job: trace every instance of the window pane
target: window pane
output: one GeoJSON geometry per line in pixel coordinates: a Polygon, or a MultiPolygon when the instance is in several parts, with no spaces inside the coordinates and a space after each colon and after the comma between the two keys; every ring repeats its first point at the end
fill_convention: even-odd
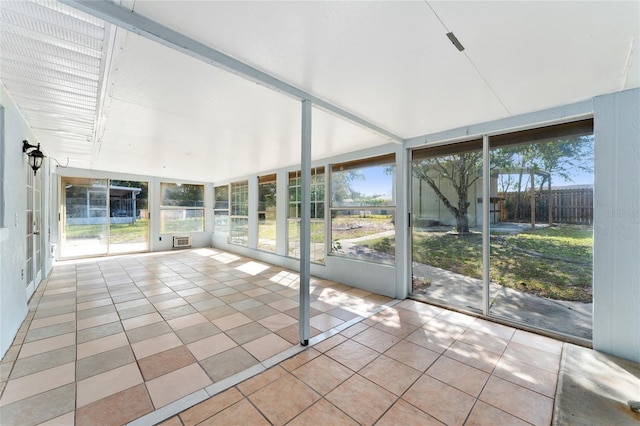
{"type": "Polygon", "coordinates": [[[332,190],[331,197],[331,254],[390,264],[395,263],[395,229],[394,225],[395,205],[394,191],[395,165],[394,154],[380,157],[354,161],[347,163],[333,165],[331,179],[332,190]]]}
{"type": "Polygon", "coordinates": [[[107,237],[108,233],[107,196],[107,180],[99,179],[63,177],[61,182],[64,200],[64,222],[61,249],[61,257],[72,257],[102,254],[106,254],[108,250],[107,237]]]}
{"type": "Polygon", "coordinates": [[[259,238],[258,245],[258,249],[274,252],[276,251],[276,215],[275,210],[263,213],[259,213],[258,222],[258,234],[259,238]]]}
{"type": "Polygon", "coordinates": [[[231,183],[231,216],[248,216],[248,181],[242,181],[242,182],[231,183]]]}
{"type": "Polygon", "coordinates": [[[275,175],[261,177],[259,181],[258,210],[258,249],[274,252],[276,251],[276,199],[277,187],[275,175]]]}
{"type": "Polygon", "coordinates": [[[248,243],[248,180],[238,182],[230,184],[230,200],[231,204],[230,219],[230,242],[246,246],[248,243]]]}
{"type": "Polygon", "coordinates": [[[391,264],[395,263],[395,245],[394,208],[359,210],[332,210],[332,231],[331,254],[340,255],[377,262],[391,264]]]}
{"type": "Polygon", "coordinates": [[[109,253],[122,253],[149,250],[148,182],[111,180],[110,184],[109,199],[110,208],[109,233],[109,253]]]}
{"type": "Polygon", "coordinates": [[[593,245],[593,135],[549,139],[543,142],[507,145],[507,138],[498,146],[491,145],[490,156],[492,172],[490,208],[491,248],[490,255],[491,303],[490,314],[554,331],[591,340],[593,245]]]}
{"type": "Polygon", "coordinates": [[[262,212],[267,211],[275,211],[276,207],[276,182],[260,183],[259,186],[259,198],[258,211],[262,212]]]}
{"type": "MultiPolygon", "coordinates": [[[[326,228],[324,219],[325,215],[324,209],[325,203],[325,176],[323,167],[320,167],[311,169],[311,191],[310,195],[311,211],[311,261],[318,263],[324,263],[325,249],[325,230],[326,228]]],[[[300,171],[290,173],[289,178],[289,189],[288,230],[287,236],[288,250],[287,249],[288,256],[299,258],[300,254],[300,231],[301,201],[300,203],[301,191],[301,184],[300,171]]]]}
{"type": "Polygon", "coordinates": [[[214,233],[219,234],[227,234],[229,231],[229,215],[228,211],[224,211],[220,210],[221,211],[215,211],[214,216],[214,233]]]}
{"type": "Polygon", "coordinates": [[[332,207],[371,206],[394,206],[395,204],[393,193],[393,189],[395,170],[395,163],[388,163],[380,165],[365,166],[343,170],[336,164],[332,169],[331,184],[332,182],[332,207]]]}
{"type": "MultiPolygon", "coordinates": [[[[325,221],[321,219],[311,219],[310,228],[311,228],[310,239],[311,248],[310,255],[310,261],[317,263],[324,263],[325,249],[325,221]]],[[[300,256],[300,219],[294,219],[288,219],[288,256],[299,258],[300,256]]]]}
{"type": "Polygon", "coordinates": [[[447,150],[440,148],[419,150],[414,153],[411,167],[412,179],[412,293],[423,296],[434,302],[464,309],[481,309],[483,287],[482,280],[482,146],[472,142],[450,145],[447,150]]]}
{"type": "Polygon", "coordinates": [[[161,205],[168,207],[178,206],[179,207],[204,207],[204,185],[183,184],[167,183],[161,183],[161,205]]]}
{"type": "Polygon", "coordinates": [[[201,209],[165,209],[160,211],[161,229],[161,233],[199,232],[204,231],[204,211],[201,209]]]}
{"type": "Polygon", "coordinates": [[[229,188],[227,184],[223,186],[218,186],[214,188],[214,192],[215,200],[214,209],[228,210],[229,206],[229,188]]]}
{"type": "Polygon", "coordinates": [[[248,218],[243,218],[233,217],[231,218],[230,241],[233,243],[246,246],[248,243],[248,218]]]}

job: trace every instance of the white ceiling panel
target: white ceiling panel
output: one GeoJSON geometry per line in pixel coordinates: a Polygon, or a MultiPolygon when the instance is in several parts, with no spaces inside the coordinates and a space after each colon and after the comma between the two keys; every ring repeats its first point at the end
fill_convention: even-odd
{"type": "Polygon", "coordinates": [[[168,1],[160,3],[137,1],[134,11],[173,28],[338,105],[404,137],[414,136],[436,128],[448,128],[488,117],[492,119],[505,115],[505,111],[462,54],[458,52],[445,35],[443,27],[424,2],[182,2],[168,1]]]}
{"type": "MultiPolygon", "coordinates": [[[[99,136],[99,151],[93,167],[100,169],[197,180],[213,181],[299,163],[301,105],[298,101],[131,33],[123,33],[117,42],[110,76],[105,125],[99,136]]],[[[349,150],[379,145],[388,141],[331,115],[318,111],[314,116],[314,137],[312,155],[316,158],[322,158],[349,150]]]]}
{"type": "MultiPolygon", "coordinates": [[[[631,41],[639,34],[640,2],[483,2],[427,2],[422,1],[354,2],[207,2],[164,1],[159,3],[137,0],[134,10],[336,104],[404,137],[409,137],[574,102],[593,95],[618,91],[631,41]],[[457,51],[444,34],[452,30],[466,48],[463,53],[457,51]]],[[[635,73],[624,88],[634,87],[635,73]]]]}
{"type": "MultiPolygon", "coordinates": [[[[594,96],[640,86],[640,1],[565,2],[347,1],[183,1],[129,0],[103,4],[123,4],[142,16],[192,38],[193,44],[180,46],[187,50],[199,42],[397,135],[408,138],[580,101],[594,96]],[[445,35],[452,31],[466,49],[460,53],[445,35]]],[[[103,21],[51,0],[3,0],[0,4],[2,24],[1,79],[41,141],[46,154],[77,167],[204,181],[226,180],[300,163],[300,101],[168,47],[120,28],[113,31],[103,21]]],[[[387,139],[323,111],[314,109],[312,157],[320,159],[390,143],[387,139]]]]}
{"type": "Polygon", "coordinates": [[[584,100],[598,94],[610,93],[630,86],[624,82],[625,67],[632,42],[640,33],[640,2],[584,2],[500,2],[487,4],[483,2],[436,2],[433,6],[439,16],[464,44],[465,51],[509,110],[514,115],[584,100]]]}

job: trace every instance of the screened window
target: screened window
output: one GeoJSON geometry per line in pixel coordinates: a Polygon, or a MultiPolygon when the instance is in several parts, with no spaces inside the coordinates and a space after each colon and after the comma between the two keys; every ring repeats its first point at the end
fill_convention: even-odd
{"type": "Polygon", "coordinates": [[[277,189],[276,174],[269,174],[271,175],[262,176],[258,178],[258,234],[258,249],[273,252],[276,250],[276,197],[277,189]]]}
{"type": "Polygon", "coordinates": [[[394,194],[395,170],[395,154],[332,165],[331,170],[331,254],[375,262],[391,264],[395,263],[395,199],[394,194]]]}
{"type": "Polygon", "coordinates": [[[231,182],[230,189],[230,242],[236,244],[247,246],[248,242],[248,180],[232,183],[231,182]]]}
{"type": "Polygon", "coordinates": [[[200,232],[204,230],[204,185],[192,184],[161,183],[161,204],[160,211],[161,233],[200,232]]]}
{"type": "MultiPolygon", "coordinates": [[[[324,263],[325,249],[325,174],[324,167],[318,167],[311,170],[311,194],[310,198],[311,208],[311,249],[310,258],[312,262],[324,263]]],[[[288,246],[288,255],[296,258],[300,258],[300,228],[301,206],[301,176],[300,171],[289,172],[289,183],[288,236],[287,240],[288,246]]]]}
{"type": "Polygon", "coordinates": [[[214,207],[214,233],[219,234],[228,234],[229,230],[229,185],[224,185],[222,186],[218,186],[214,188],[214,196],[215,200],[214,207]]]}

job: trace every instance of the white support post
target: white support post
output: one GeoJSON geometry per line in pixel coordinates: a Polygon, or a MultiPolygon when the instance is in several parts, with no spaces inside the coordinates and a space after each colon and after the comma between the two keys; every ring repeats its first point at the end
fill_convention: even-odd
{"type": "Polygon", "coordinates": [[[310,222],[311,210],[310,205],[311,183],[311,136],[312,114],[312,103],[308,100],[302,100],[302,107],[301,158],[301,210],[300,233],[300,301],[299,305],[300,313],[299,317],[300,337],[300,343],[304,346],[308,345],[310,330],[310,247],[310,222]]]}
{"type": "Polygon", "coordinates": [[[490,193],[491,177],[490,162],[489,137],[486,135],[483,136],[483,201],[482,206],[483,212],[482,216],[483,220],[482,227],[482,250],[483,278],[482,307],[483,315],[488,317],[490,306],[490,253],[490,193]]]}

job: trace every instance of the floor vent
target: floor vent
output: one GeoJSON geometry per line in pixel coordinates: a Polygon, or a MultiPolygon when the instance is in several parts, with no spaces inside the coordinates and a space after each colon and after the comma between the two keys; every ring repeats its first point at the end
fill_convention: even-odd
{"type": "Polygon", "coordinates": [[[173,239],[173,248],[190,248],[191,246],[191,236],[174,236],[173,239]]]}

